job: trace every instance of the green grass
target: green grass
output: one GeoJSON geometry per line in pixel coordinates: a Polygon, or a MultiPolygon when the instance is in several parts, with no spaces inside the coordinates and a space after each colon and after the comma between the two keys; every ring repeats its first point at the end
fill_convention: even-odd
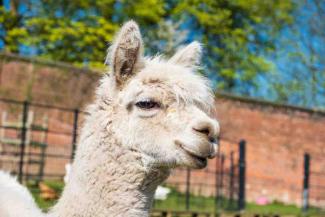
{"type": "MultiPolygon", "coordinates": [[[[245,213],[250,214],[272,214],[287,215],[302,216],[301,208],[294,205],[287,205],[276,201],[267,205],[258,205],[254,203],[246,203],[245,213]]],[[[168,196],[167,200],[163,201],[155,201],[154,208],[158,209],[177,210],[185,210],[185,204],[186,198],[185,194],[176,191],[172,187],[172,192],[168,196]]],[[[209,197],[197,196],[191,195],[189,203],[190,210],[195,211],[215,212],[215,197],[209,197]]],[[[231,202],[226,199],[221,199],[219,203],[223,208],[218,208],[218,212],[229,213],[236,213],[236,201],[231,202]]],[[[321,210],[317,208],[311,207],[306,215],[321,216],[325,216],[325,210],[321,210]]]]}
{"type": "MultiPolygon", "coordinates": [[[[260,206],[262,205],[257,205],[253,203],[248,203],[246,209],[247,212],[250,213],[271,214],[292,215],[298,216],[302,216],[304,214],[301,212],[301,208],[294,205],[288,205],[278,202],[273,202],[273,203],[266,205],[260,206]]],[[[312,207],[311,207],[306,215],[315,215],[324,216],[325,214],[325,210],[322,210],[318,208],[312,207]]]]}
{"type": "MultiPolygon", "coordinates": [[[[278,202],[273,202],[273,203],[266,205],[261,206],[253,203],[247,203],[245,213],[248,214],[272,214],[287,215],[302,216],[301,209],[294,205],[286,205],[282,203],[278,202]]],[[[171,188],[171,192],[168,196],[167,200],[161,201],[157,200],[154,204],[154,209],[165,210],[176,210],[178,211],[186,209],[186,197],[184,193],[178,193],[175,189],[171,188]]],[[[197,196],[191,195],[189,202],[190,210],[194,211],[215,212],[215,197],[209,197],[197,196]]],[[[28,183],[27,186],[29,188],[37,203],[42,209],[46,211],[57,202],[54,200],[46,200],[42,199],[39,195],[40,191],[36,185],[32,183],[28,183]]],[[[229,200],[223,199],[220,202],[223,208],[218,210],[218,212],[226,213],[231,214],[237,212],[235,211],[236,201],[230,204],[229,200]]],[[[65,183],[58,181],[45,181],[45,184],[52,188],[60,194],[62,191],[65,183]]],[[[325,216],[325,210],[321,210],[316,208],[310,208],[307,216],[325,216]]]]}
{"type": "MultiPolygon", "coordinates": [[[[167,199],[163,201],[157,200],[154,203],[154,208],[156,209],[165,210],[163,209],[172,210],[177,210],[177,211],[186,209],[186,199],[185,194],[180,193],[174,190],[171,190],[173,191],[169,194],[167,199]]],[[[210,197],[195,196],[191,195],[190,203],[189,203],[191,210],[203,211],[208,212],[213,212],[215,211],[214,204],[214,198],[210,197]]]]}

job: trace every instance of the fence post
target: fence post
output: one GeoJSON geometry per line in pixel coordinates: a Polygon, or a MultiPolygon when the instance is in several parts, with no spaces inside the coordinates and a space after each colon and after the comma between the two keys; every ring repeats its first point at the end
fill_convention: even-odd
{"type": "Polygon", "coordinates": [[[218,137],[217,140],[218,147],[218,151],[215,160],[216,161],[215,168],[215,213],[219,212],[218,207],[219,202],[220,198],[219,199],[220,194],[220,190],[219,186],[220,182],[221,166],[221,148],[220,137],[218,137]]]}
{"type": "Polygon", "coordinates": [[[73,126],[72,143],[71,158],[71,162],[74,158],[76,148],[77,138],[78,123],[79,115],[79,109],[75,109],[74,112],[74,119],[73,126]]]}
{"type": "Polygon", "coordinates": [[[238,161],[239,169],[239,183],[238,202],[238,209],[241,210],[245,209],[245,168],[245,150],[246,142],[245,140],[241,140],[239,143],[239,163],[238,161]]]}
{"type": "Polygon", "coordinates": [[[303,185],[303,189],[302,208],[303,212],[307,212],[308,211],[309,201],[309,184],[310,166],[310,155],[307,153],[305,153],[304,156],[304,170],[303,185]]]}
{"type": "Polygon", "coordinates": [[[215,212],[216,214],[219,210],[218,209],[219,198],[220,192],[219,186],[220,172],[220,167],[221,157],[220,157],[221,155],[219,151],[218,153],[215,160],[216,161],[215,168],[215,212]]]}
{"type": "Polygon", "coordinates": [[[230,172],[229,176],[230,174],[229,185],[229,195],[228,208],[231,209],[233,208],[234,198],[234,177],[235,173],[234,168],[235,170],[234,161],[234,153],[235,152],[231,151],[230,156],[230,172]]]}
{"type": "Polygon", "coordinates": [[[222,196],[223,190],[223,183],[224,167],[224,162],[225,158],[224,154],[221,154],[220,157],[220,168],[218,184],[218,192],[217,203],[217,207],[220,208],[222,207],[222,203],[223,197],[222,199],[223,194],[222,196]]]}
{"type": "Polygon", "coordinates": [[[20,183],[22,183],[23,177],[24,158],[25,153],[26,139],[27,126],[26,125],[28,117],[29,102],[24,100],[23,105],[22,121],[21,134],[20,152],[19,168],[18,179],[20,183]]]}
{"type": "Polygon", "coordinates": [[[218,202],[219,190],[218,185],[219,185],[218,181],[219,175],[218,176],[219,171],[220,167],[219,169],[220,153],[218,153],[215,159],[216,163],[215,161],[215,212],[217,212],[217,206],[218,202]]]}
{"type": "Polygon", "coordinates": [[[191,172],[189,168],[187,168],[187,172],[186,187],[186,210],[189,210],[190,208],[190,176],[191,172]]]}
{"type": "Polygon", "coordinates": [[[220,194],[221,198],[220,203],[221,207],[223,203],[222,199],[223,201],[223,189],[224,187],[223,182],[224,172],[224,168],[225,156],[223,153],[221,156],[221,167],[220,182],[221,196],[220,194]]]}

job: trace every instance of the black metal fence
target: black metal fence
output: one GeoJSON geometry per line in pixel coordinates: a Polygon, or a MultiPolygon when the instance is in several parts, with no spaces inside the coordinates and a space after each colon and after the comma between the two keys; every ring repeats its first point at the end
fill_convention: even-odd
{"type": "Polygon", "coordinates": [[[324,208],[325,200],[325,164],[319,166],[319,162],[325,162],[325,156],[321,156],[318,154],[313,154],[305,153],[304,156],[303,186],[302,197],[302,212],[307,213],[311,209],[310,202],[311,197],[314,200],[312,204],[323,203],[318,207],[323,207],[321,211],[325,216],[325,206],[324,208]]]}
{"type": "Polygon", "coordinates": [[[65,165],[69,163],[73,157],[76,145],[78,128],[81,117],[84,114],[79,110],[47,105],[25,101],[23,102],[14,100],[0,99],[0,113],[1,117],[0,124],[0,169],[8,170],[12,173],[17,175],[20,182],[31,180],[41,181],[45,178],[60,179],[65,175],[65,165]]]}
{"type": "MultiPolygon", "coordinates": [[[[65,174],[65,166],[73,159],[76,146],[79,126],[86,114],[78,109],[73,109],[15,100],[0,99],[0,169],[9,171],[18,176],[20,182],[34,181],[38,182],[47,179],[57,179],[62,180],[65,174]]],[[[238,210],[245,209],[246,153],[246,142],[243,140],[238,142],[236,150],[226,155],[220,152],[214,160],[210,160],[206,170],[175,169],[171,177],[162,185],[170,190],[168,200],[155,200],[154,207],[158,209],[171,209],[205,211],[238,210]],[[171,204],[177,204],[177,207],[171,207],[171,204]]],[[[305,153],[302,186],[296,186],[297,190],[302,191],[302,211],[306,213],[315,208],[309,204],[324,206],[325,200],[325,168],[316,162],[325,162],[325,156],[305,153]]]]}
{"type": "Polygon", "coordinates": [[[205,170],[201,170],[177,169],[172,172],[178,175],[172,175],[163,186],[170,188],[171,192],[168,200],[156,200],[154,203],[154,208],[159,209],[187,210],[190,211],[202,211],[219,212],[223,210],[240,210],[245,208],[245,146],[246,142],[243,140],[237,144],[233,144],[238,146],[237,151],[232,151],[228,156],[220,152],[213,161],[212,159],[205,170]],[[173,204],[177,204],[177,206],[173,208],[173,204]]]}
{"type": "MultiPolygon", "coordinates": [[[[25,101],[20,101],[4,99],[0,99],[0,169],[8,170],[12,173],[17,175],[20,182],[27,182],[32,180],[41,181],[45,179],[62,179],[65,174],[65,165],[72,161],[77,141],[78,129],[85,114],[78,109],[73,109],[47,105],[25,101]]],[[[172,199],[176,200],[180,210],[186,210],[205,209],[214,211],[220,208],[227,209],[244,209],[244,204],[245,154],[245,142],[241,141],[237,152],[232,152],[228,157],[223,154],[219,154],[214,161],[210,161],[210,165],[203,171],[183,169],[178,169],[173,171],[175,179],[169,179],[164,185],[171,189],[172,199]],[[228,168],[225,166],[227,161],[228,168]]],[[[156,200],[154,206],[162,208],[168,208],[168,202],[156,200]]]]}
{"type": "MultiPolygon", "coordinates": [[[[17,175],[20,182],[27,182],[31,180],[38,182],[47,179],[57,179],[62,180],[65,174],[65,166],[73,159],[78,137],[78,129],[86,114],[78,109],[73,109],[15,100],[0,99],[0,170],[8,170],[17,175]]],[[[201,170],[175,169],[174,174],[162,185],[171,191],[167,200],[155,200],[154,205],[155,209],[170,209],[204,211],[213,212],[225,210],[240,210],[245,209],[246,165],[246,140],[232,143],[237,147],[228,154],[220,152],[214,160],[210,160],[207,169],[201,170]],[[171,205],[177,203],[177,208],[171,205]]],[[[296,190],[302,193],[302,208],[305,213],[311,209],[310,200],[314,205],[319,201],[325,201],[325,171],[325,156],[305,153],[304,158],[304,176],[301,186],[296,186],[296,190]]]]}

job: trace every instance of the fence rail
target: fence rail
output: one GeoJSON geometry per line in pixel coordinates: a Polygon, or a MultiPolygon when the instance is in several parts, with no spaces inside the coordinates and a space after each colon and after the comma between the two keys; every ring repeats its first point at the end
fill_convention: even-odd
{"type": "MultiPolygon", "coordinates": [[[[19,101],[0,98],[0,169],[6,169],[17,175],[20,182],[26,182],[30,180],[42,181],[44,179],[62,179],[65,174],[65,165],[71,162],[75,153],[78,136],[78,131],[86,113],[76,108],[66,108],[25,101],[19,101]]],[[[186,169],[176,169],[173,176],[165,182],[164,186],[172,189],[171,196],[177,203],[179,216],[184,211],[184,215],[190,213],[196,216],[206,216],[210,213],[216,213],[226,210],[244,210],[246,201],[246,141],[241,139],[230,153],[219,152],[215,160],[211,160],[207,168],[199,171],[186,169]],[[204,210],[208,213],[198,212],[204,210]]],[[[310,208],[311,195],[316,195],[318,199],[325,200],[325,187],[320,180],[325,180],[325,171],[312,166],[314,162],[325,158],[322,156],[305,153],[304,158],[302,185],[292,187],[302,196],[302,211],[307,213],[310,208]]],[[[157,210],[165,210],[171,208],[169,204],[156,199],[153,206],[157,210]]],[[[278,179],[272,179],[272,183],[282,184],[284,180],[278,179]]],[[[161,216],[172,215],[165,212],[160,212],[161,216]]]]}
{"type": "MultiPolygon", "coordinates": [[[[71,162],[74,156],[77,140],[79,125],[81,117],[86,113],[80,110],[25,101],[20,101],[0,98],[0,112],[9,112],[15,117],[22,116],[19,120],[15,119],[10,121],[12,125],[7,125],[3,119],[0,123],[0,130],[2,130],[0,137],[0,153],[2,157],[0,161],[0,167],[5,168],[4,163],[15,160],[16,168],[11,171],[17,174],[20,182],[24,182],[35,178],[38,182],[46,178],[57,178],[61,179],[64,175],[64,165],[71,162]],[[48,126],[38,126],[30,121],[31,111],[36,111],[33,117],[35,119],[45,115],[49,118],[48,126]],[[55,119],[59,119],[66,115],[70,116],[63,122],[69,122],[69,129],[61,129],[60,126],[53,126],[52,115],[56,115],[55,119]],[[45,140],[39,143],[43,143],[43,151],[38,150],[40,146],[32,147],[33,141],[33,137],[45,131],[46,136],[45,140]],[[10,134],[14,134],[15,139],[20,139],[19,143],[13,147],[9,147],[4,138],[10,134]],[[36,162],[35,158],[43,159],[40,163],[38,170],[31,172],[29,168],[34,166],[36,162]],[[59,160],[61,160],[61,169],[54,171],[48,169],[47,166],[56,165],[59,160]],[[65,143],[62,147],[62,144],[56,143],[54,138],[64,136],[65,143]],[[65,152],[57,153],[54,151],[61,146],[65,152]],[[10,133],[4,131],[15,131],[10,133]],[[6,155],[8,159],[3,159],[6,155]],[[52,113],[55,109],[56,113],[52,113]],[[15,159],[19,156],[19,160],[15,159]]],[[[237,176],[244,174],[245,161],[241,158],[236,162],[234,157],[235,153],[233,152],[230,157],[223,154],[218,155],[213,166],[205,169],[203,173],[208,177],[215,177],[214,182],[206,183],[205,180],[196,180],[197,171],[186,169],[175,170],[174,173],[183,172],[184,174],[183,180],[179,181],[168,180],[164,185],[178,191],[177,199],[180,206],[187,210],[192,210],[200,206],[204,206],[203,202],[196,199],[201,190],[212,191],[215,210],[222,207],[225,209],[237,209],[244,204],[244,198],[243,189],[244,181],[237,176]],[[231,168],[225,168],[224,161],[231,161],[231,168]],[[239,196],[239,189],[241,194],[239,196]]],[[[240,153],[242,149],[238,149],[239,156],[245,156],[240,153]]],[[[159,207],[160,201],[156,201],[155,205],[159,207]]],[[[244,142],[241,142],[241,148],[244,142]]]]}
{"type": "Polygon", "coordinates": [[[25,101],[20,101],[0,98],[0,110],[1,114],[0,131],[0,168],[8,170],[17,175],[20,182],[28,181],[31,178],[40,181],[45,177],[52,177],[61,178],[65,175],[64,166],[72,160],[76,146],[80,116],[86,114],[80,110],[25,101]],[[61,159],[60,166],[56,171],[49,173],[45,168],[46,164],[50,168],[50,164],[54,164],[61,159]],[[46,117],[46,126],[42,126],[41,119],[46,117]],[[57,121],[64,116],[67,116],[64,121],[57,121]],[[37,164],[39,168],[35,168],[37,164]]]}

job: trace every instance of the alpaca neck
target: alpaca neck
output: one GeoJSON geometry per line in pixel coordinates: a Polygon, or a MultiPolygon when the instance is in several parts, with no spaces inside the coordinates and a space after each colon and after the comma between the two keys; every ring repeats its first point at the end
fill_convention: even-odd
{"type": "Polygon", "coordinates": [[[98,217],[105,216],[129,216],[127,217],[149,216],[149,213],[155,191],[157,187],[169,174],[166,169],[149,168],[142,163],[143,159],[140,153],[123,147],[110,136],[104,136],[96,132],[88,132],[89,135],[82,135],[80,140],[84,141],[79,145],[72,168],[69,180],[59,201],[50,214],[54,217],[63,217],[78,216],[87,217],[94,216],[98,217]]]}

